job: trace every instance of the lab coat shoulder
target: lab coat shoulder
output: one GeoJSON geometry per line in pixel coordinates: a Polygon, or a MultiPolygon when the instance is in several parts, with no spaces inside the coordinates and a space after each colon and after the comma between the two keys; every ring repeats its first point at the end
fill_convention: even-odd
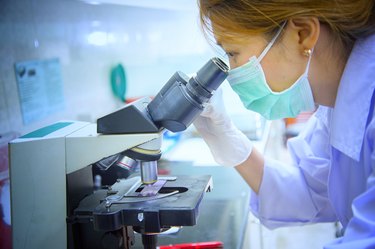
{"type": "Polygon", "coordinates": [[[369,118],[368,126],[365,132],[362,155],[368,155],[363,157],[363,164],[369,176],[366,182],[366,190],[355,198],[352,203],[353,216],[347,226],[343,237],[333,241],[324,247],[326,249],[330,249],[375,248],[375,114],[374,110],[375,96],[373,96],[371,102],[373,111],[369,118]]]}

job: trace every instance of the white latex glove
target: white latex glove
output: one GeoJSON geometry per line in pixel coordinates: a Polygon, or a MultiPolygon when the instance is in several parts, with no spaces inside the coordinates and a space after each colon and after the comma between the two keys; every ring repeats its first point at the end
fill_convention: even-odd
{"type": "Polygon", "coordinates": [[[219,88],[206,106],[204,110],[198,118],[193,123],[197,130],[201,135],[207,144],[216,162],[221,165],[234,167],[245,161],[250,155],[253,146],[251,141],[234,125],[226,111],[224,104],[221,87],[219,88]]]}

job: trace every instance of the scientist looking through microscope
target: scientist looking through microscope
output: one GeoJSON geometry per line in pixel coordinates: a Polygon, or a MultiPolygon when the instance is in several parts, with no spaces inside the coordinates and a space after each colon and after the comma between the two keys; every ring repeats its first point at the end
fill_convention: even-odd
{"type": "Polygon", "coordinates": [[[228,56],[230,67],[228,81],[232,88],[239,96],[245,107],[259,113],[268,119],[278,119],[297,116],[301,111],[315,111],[303,131],[296,137],[288,141],[288,149],[293,160],[293,165],[285,165],[281,162],[265,158],[252,146],[252,142],[234,126],[222,105],[219,91],[194,124],[209,147],[216,161],[221,165],[234,166],[252,189],[251,210],[267,228],[272,228],[310,223],[339,221],[343,227],[343,236],[327,244],[324,248],[375,248],[375,122],[374,111],[375,63],[375,1],[361,0],[318,1],[314,0],[291,1],[217,0],[199,0],[200,16],[203,29],[207,35],[212,35],[228,56]]]}

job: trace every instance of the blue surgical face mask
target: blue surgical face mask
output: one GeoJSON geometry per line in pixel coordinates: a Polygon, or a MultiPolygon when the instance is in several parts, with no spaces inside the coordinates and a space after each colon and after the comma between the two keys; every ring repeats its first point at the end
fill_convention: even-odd
{"type": "Polygon", "coordinates": [[[274,43],[276,39],[280,34],[285,23],[257,59],[254,55],[247,63],[230,71],[227,79],[233,89],[239,96],[242,102],[247,109],[257,112],[267,119],[271,120],[290,117],[296,117],[301,111],[311,111],[315,109],[315,106],[311,89],[308,79],[308,71],[311,58],[311,53],[308,61],[305,72],[287,89],[281,92],[276,92],[272,91],[266,81],[266,78],[260,62],[274,43]]]}

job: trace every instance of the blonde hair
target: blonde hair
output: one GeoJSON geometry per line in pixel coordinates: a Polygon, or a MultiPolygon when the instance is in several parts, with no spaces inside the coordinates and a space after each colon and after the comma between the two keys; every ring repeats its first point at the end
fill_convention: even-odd
{"type": "Polygon", "coordinates": [[[373,0],[271,0],[199,0],[200,14],[201,25],[206,35],[211,35],[214,33],[215,37],[227,41],[238,41],[243,36],[258,34],[273,35],[283,22],[291,18],[305,16],[317,17],[322,25],[326,23],[336,38],[346,47],[352,45],[356,39],[363,38],[375,32],[375,6],[373,0]]]}

